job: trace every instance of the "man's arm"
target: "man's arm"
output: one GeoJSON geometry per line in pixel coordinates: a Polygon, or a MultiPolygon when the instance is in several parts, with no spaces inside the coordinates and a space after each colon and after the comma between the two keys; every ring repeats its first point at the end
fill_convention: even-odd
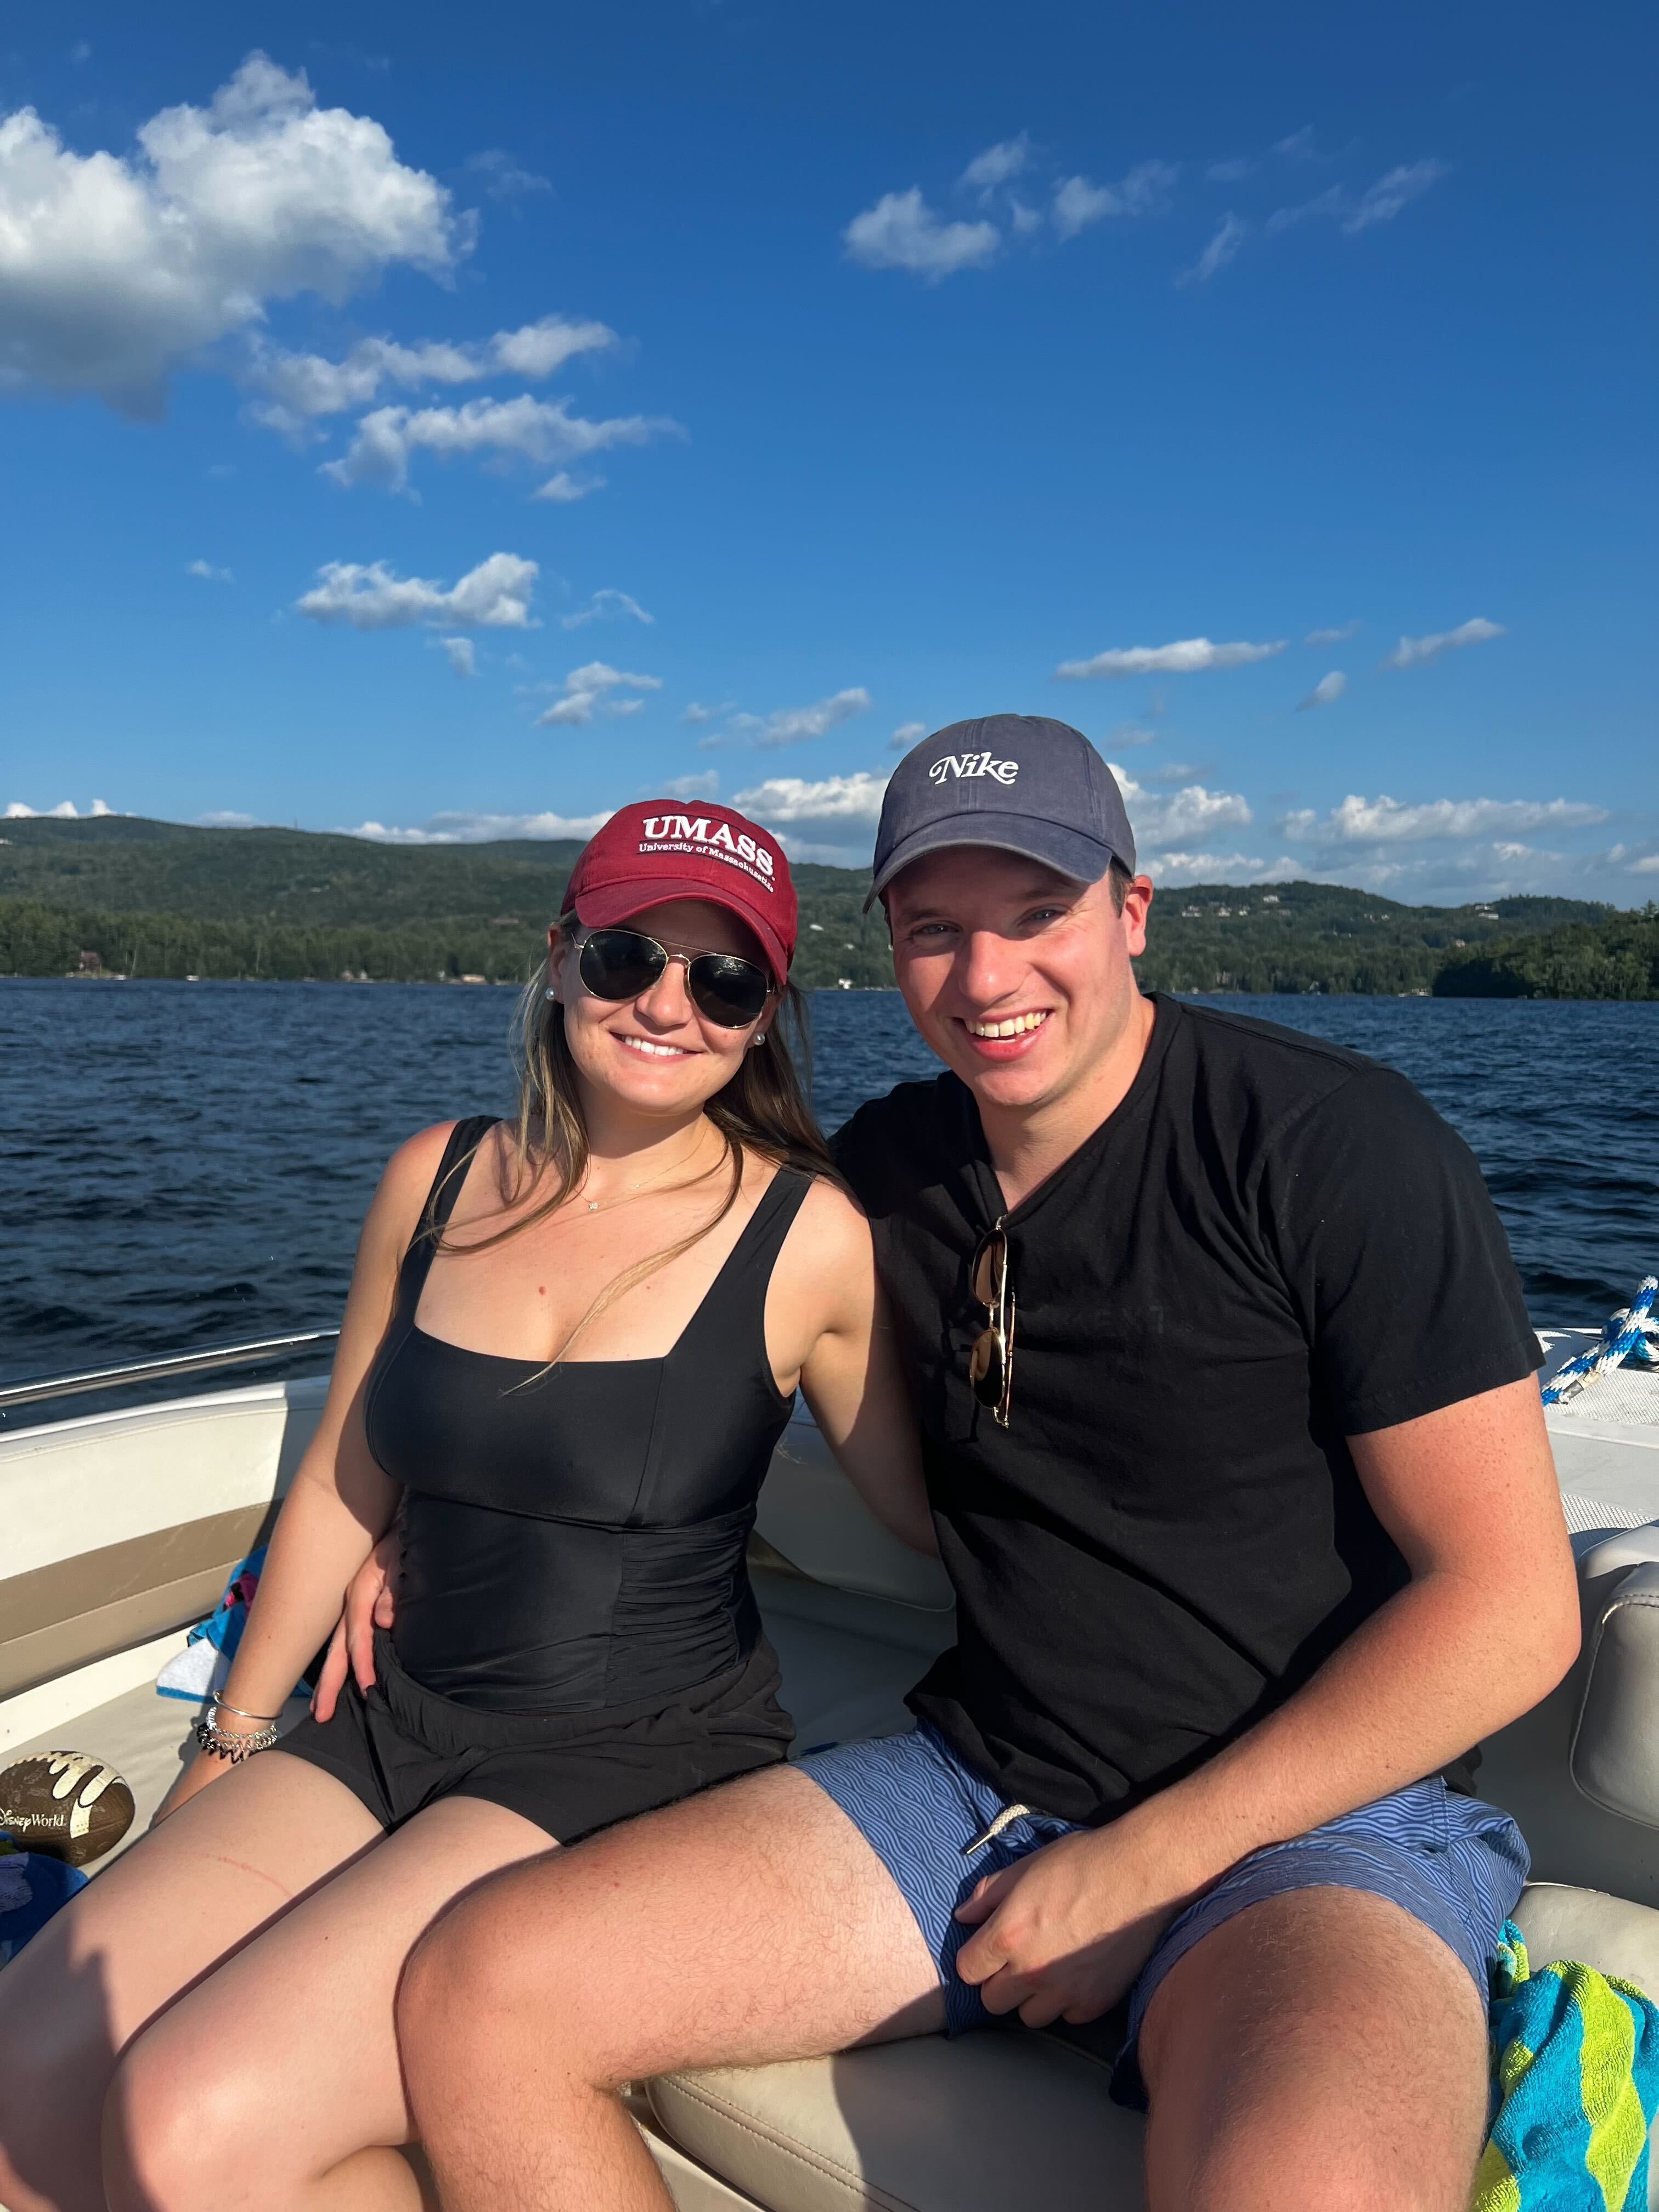
{"type": "Polygon", "coordinates": [[[1578,1650],[1579,1618],[1575,1577],[1536,1381],[1529,1377],[1348,1442],[1367,1498],[1409,1566],[1411,1581],[1349,1638],[1303,1688],[1203,1767],[1101,1830],[1067,1837],[986,1881],[957,1917],[981,1924],[958,1955],[957,1969],[996,2013],[1018,2009],[1029,2025],[1097,2018],[1127,1989],[1172,1917],[1251,1850],[1295,1837],[1436,1771],[1538,1703],[1560,1681],[1578,1650]]]}

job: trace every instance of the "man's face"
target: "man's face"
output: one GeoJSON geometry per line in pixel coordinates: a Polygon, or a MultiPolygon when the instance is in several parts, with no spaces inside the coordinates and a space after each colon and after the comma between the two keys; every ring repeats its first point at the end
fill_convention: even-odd
{"type": "Polygon", "coordinates": [[[918,1031],[987,1107],[1025,1109],[1060,1098],[1091,1074],[1126,1034],[1138,997],[1130,958],[1143,951],[1152,885],[1136,877],[1118,914],[1107,878],[1082,885],[1038,863],[994,848],[959,846],[927,855],[903,870],[887,890],[887,905],[897,983],[918,1031]]]}

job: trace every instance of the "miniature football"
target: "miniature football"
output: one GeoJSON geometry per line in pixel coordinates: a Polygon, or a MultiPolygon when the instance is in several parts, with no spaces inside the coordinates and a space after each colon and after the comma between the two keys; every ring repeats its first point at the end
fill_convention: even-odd
{"type": "Polygon", "coordinates": [[[121,1840],[134,1820],[135,1805],[130,1787],[112,1768],[88,1755],[67,1751],[20,1759],[0,1772],[0,1829],[9,1832],[21,1850],[54,1857],[78,1868],[102,1856],[121,1840]]]}

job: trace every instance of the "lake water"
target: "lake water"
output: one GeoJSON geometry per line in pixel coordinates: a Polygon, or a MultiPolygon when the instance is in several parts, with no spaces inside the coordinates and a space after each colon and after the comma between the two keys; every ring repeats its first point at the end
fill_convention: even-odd
{"type": "MultiPolygon", "coordinates": [[[[118,983],[0,981],[0,1381],[337,1323],[361,1218],[386,1156],[405,1134],[434,1120],[510,1103],[505,1040],[514,996],[505,989],[404,986],[118,983]]],[[[1358,1048],[1403,1070],[1465,1136],[1480,1160],[1516,1252],[1535,1322],[1598,1323],[1659,1261],[1659,1005],[1230,996],[1219,1002],[1358,1048]]],[[[813,994],[817,1109],[832,1129],[864,1098],[937,1066],[892,993],[813,994]]]]}

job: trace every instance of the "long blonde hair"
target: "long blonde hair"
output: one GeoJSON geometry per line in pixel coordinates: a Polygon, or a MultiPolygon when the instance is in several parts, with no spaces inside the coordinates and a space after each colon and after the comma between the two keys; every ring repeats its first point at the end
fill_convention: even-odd
{"type": "MultiPolygon", "coordinates": [[[[805,999],[792,982],[776,994],[774,1013],[761,1040],[744,1051],[738,1071],[702,1109],[723,1139],[721,1158],[696,1181],[727,1170],[728,1184],[718,1208],[693,1232],[626,1269],[606,1285],[565,1340],[562,1352],[617,1298],[696,1245],[723,1220],[739,1199],[747,1154],[841,1184],[809,1103],[810,1040],[805,999]]],[[[483,1139],[459,1156],[432,1194],[420,1233],[431,1238],[436,1251],[468,1254],[490,1249],[549,1217],[581,1185],[591,1150],[575,1063],[566,1036],[564,1005],[547,994],[544,968],[538,968],[521,994],[512,1039],[518,1090],[509,1206],[548,1175],[553,1178],[544,1198],[523,1217],[487,1237],[459,1246],[451,1243],[434,1218],[443,1191],[464,1177],[483,1139]]],[[[568,954],[574,947],[578,918],[567,913],[558,925],[568,954]]]]}

